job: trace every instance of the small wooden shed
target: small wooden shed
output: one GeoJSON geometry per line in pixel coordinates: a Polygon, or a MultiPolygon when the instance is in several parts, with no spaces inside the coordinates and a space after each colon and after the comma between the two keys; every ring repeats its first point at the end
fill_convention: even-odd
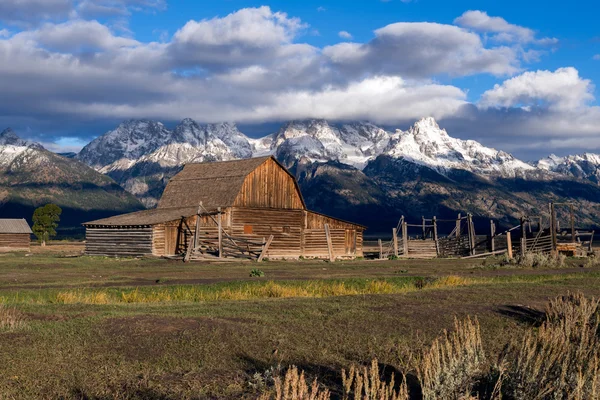
{"type": "Polygon", "coordinates": [[[157,208],[85,223],[86,231],[86,253],[91,255],[132,256],[152,255],[157,256],[171,256],[185,254],[193,236],[198,237],[193,249],[205,243],[208,253],[212,242],[219,240],[219,256],[232,255],[236,247],[262,242],[271,237],[266,256],[270,258],[353,258],[362,256],[363,226],[307,210],[296,180],[273,156],[241,160],[189,164],[168,182],[157,208]],[[223,242],[236,243],[228,247],[223,250],[223,242]]]}
{"type": "Polygon", "coordinates": [[[19,251],[30,251],[31,235],[33,233],[26,220],[24,219],[0,219],[0,252],[19,251]]]}

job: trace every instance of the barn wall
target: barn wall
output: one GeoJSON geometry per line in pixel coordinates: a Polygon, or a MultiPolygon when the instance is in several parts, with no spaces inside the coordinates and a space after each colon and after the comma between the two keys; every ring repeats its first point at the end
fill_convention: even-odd
{"type": "Polygon", "coordinates": [[[305,221],[306,227],[304,241],[305,257],[328,258],[329,256],[325,231],[325,224],[329,226],[334,253],[336,257],[363,257],[363,227],[344,221],[313,212],[309,211],[305,211],[305,221]]]}
{"type": "MultiPolygon", "coordinates": [[[[171,256],[185,253],[196,228],[196,220],[197,216],[192,216],[181,220],[175,220],[154,226],[155,232],[163,230],[164,239],[161,244],[160,235],[155,237],[155,246],[154,255],[166,255],[171,256]],[[162,254],[158,254],[160,246],[162,246],[162,254]]],[[[200,216],[199,237],[218,237],[218,223],[217,225],[218,216],[215,215],[211,216],[200,216]]],[[[229,233],[231,213],[228,209],[224,209],[222,216],[222,226],[227,233],[229,233]]]]}
{"type": "Polygon", "coordinates": [[[272,258],[294,258],[302,255],[302,234],[304,218],[302,210],[285,210],[241,208],[233,208],[231,215],[231,234],[234,236],[245,236],[260,240],[265,239],[273,234],[274,238],[268,250],[267,257],[272,258]]]}
{"type": "Polygon", "coordinates": [[[152,241],[153,232],[151,227],[142,227],[124,228],[108,227],[96,228],[86,227],[86,243],[85,254],[90,255],[117,256],[141,256],[152,255],[153,245],[153,239],[152,241]]]}
{"type": "Polygon", "coordinates": [[[18,250],[29,251],[30,247],[31,234],[0,234],[0,251],[13,251],[18,250]]]}
{"type": "Polygon", "coordinates": [[[300,193],[293,177],[288,174],[278,163],[271,159],[268,159],[261,165],[247,176],[235,201],[233,206],[240,207],[258,207],[284,209],[304,209],[300,193]]]}

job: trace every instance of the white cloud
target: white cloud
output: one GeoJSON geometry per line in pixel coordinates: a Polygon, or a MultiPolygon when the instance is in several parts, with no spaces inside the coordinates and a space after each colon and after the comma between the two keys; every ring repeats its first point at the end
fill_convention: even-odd
{"type": "Polygon", "coordinates": [[[60,24],[52,24],[48,23],[35,30],[23,32],[18,34],[13,37],[13,41],[30,41],[40,47],[49,49],[60,52],[72,53],[108,50],[139,45],[140,43],[131,39],[113,35],[107,27],[95,21],[74,20],[60,24]]]}
{"type": "Polygon", "coordinates": [[[340,31],[338,34],[339,37],[343,39],[351,39],[354,37],[349,32],[345,31],[340,31]]]}
{"type": "Polygon", "coordinates": [[[600,54],[597,54],[593,56],[593,59],[596,60],[600,60],[600,54]]]}
{"type": "Polygon", "coordinates": [[[590,80],[582,79],[575,68],[560,68],[553,72],[545,70],[525,73],[505,81],[501,84],[496,84],[493,89],[486,91],[482,96],[479,104],[483,107],[529,107],[533,106],[558,110],[569,110],[583,107],[594,99],[593,93],[594,87],[590,80]]]}
{"type": "Polygon", "coordinates": [[[328,57],[335,66],[346,73],[361,75],[365,73],[378,74],[396,74],[407,77],[427,77],[442,74],[453,76],[462,76],[483,73],[488,73],[499,76],[513,74],[519,70],[517,51],[507,47],[486,48],[478,35],[455,26],[433,23],[395,23],[374,31],[377,37],[366,44],[344,43],[323,48],[323,54],[328,57]]]}
{"type": "Polygon", "coordinates": [[[0,38],[6,38],[10,36],[12,34],[6,29],[0,29],[0,38]]]}
{"type": "Polygon", "coordinates": [[[318,6],[320,7],[317,7],[317,11],[320,12],[324,12],[328,10],[324,7],[322,6],[318,6]]]}
{"type": "Polygon", "coordinates": [[[182,28],[175,33],[170,49],[172,57],[187,65],[201,65],[207,68],[221,68],[225,66],[238,66],[264,62],[279,56],[281,51],[288,52],[292,49],[299,49],[303,51],[307,48],[294,47],[290,44],[299,31],[304,29],[308,26],[296,18],[290,18],[284,13],[271,11],[270,7],[265,6],[258,8],[245,8],[221,18],[198,21],[190,21],[182,28]]]}
{"type": "Polygon", "coordinates": [[[481,33],[494,33],[491,39],[498,42],[511,43],[515,42],[524,43],[530,43],[534,42],[540,45],[553,45],[559,41],[555,38],[543,38],[539,40],[535,38],[536,34],[532,29],[509,23],[504,19],[500,17],[491,17],[485,12],[477,10],[472,10],[464,12],[460,17],[455,19],[454,23],[481,33]]]}

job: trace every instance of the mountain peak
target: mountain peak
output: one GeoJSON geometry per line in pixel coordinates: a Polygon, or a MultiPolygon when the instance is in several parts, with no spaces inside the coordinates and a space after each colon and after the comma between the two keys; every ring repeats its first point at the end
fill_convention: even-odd
{"type": "Polygon", "coordinates": [[[30,143],[20,138],[11,128],[6,129],[0,133],[0,145],[9,145],[22,146],[26,146],[30,143]]]}

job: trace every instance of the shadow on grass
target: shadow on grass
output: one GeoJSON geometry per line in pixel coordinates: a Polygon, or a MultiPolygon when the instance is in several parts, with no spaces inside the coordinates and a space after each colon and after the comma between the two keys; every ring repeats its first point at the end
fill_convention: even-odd
{"type": "Polygon", "coordinates": [[[518,321],[535,327],[539,327],[543,322],[545,320],[546,316],[545,312],[532,308],[526,306],[514,305],[505,305],[496,310],[500,314],[512,318],[518,321]]]}

